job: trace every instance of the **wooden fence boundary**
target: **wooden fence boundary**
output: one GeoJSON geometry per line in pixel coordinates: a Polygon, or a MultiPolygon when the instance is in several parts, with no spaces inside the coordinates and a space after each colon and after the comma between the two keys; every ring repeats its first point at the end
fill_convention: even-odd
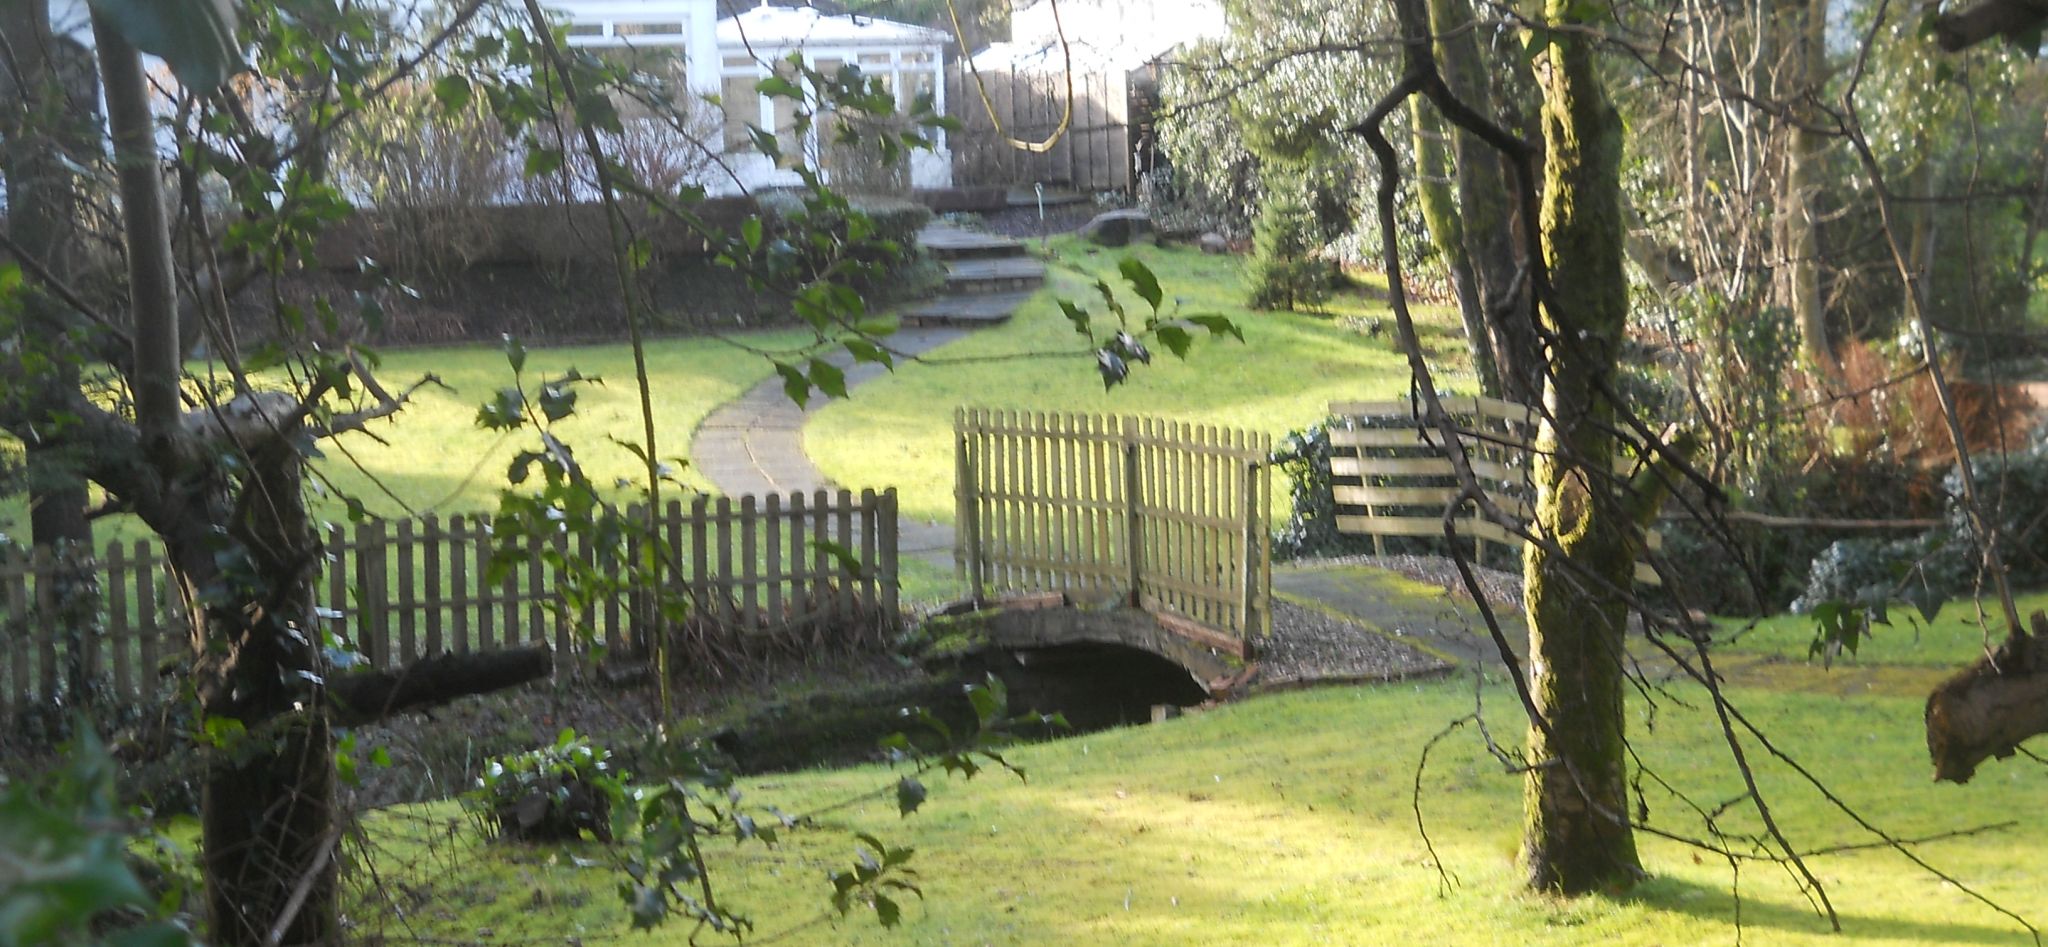
{"type": "Polygon", "coordinates": [[[956,410],[956,563],[975,601],[986,601],[992,592],[1056,592],[1087,605],[1121,601],[1183,618],[1242,643],[1270,631],[1269,435],[1157,419],[964,408],[956,410]]]}
{"type": "MultiPolygon", "coordinates": [[[[1438,431],[1418,424],[1416,406],[1407,400],[1363,402],[1331,402],[1330,415],[1350,422],[1330,427],[1332,491],[1339,532],[1373,537],[1376,553],[1384,556],[1386,537],[1444,537],[1444,507],[1461,493],[1438,431]]],[[[1441,397],[1440,403],[1454,421],[1478,483],[1492,505],[1528,523],[1534,515],[1529,461],[1538,419],[1532,407],[1482,396],[1441,397]]],[[[1471,537],[1476,558],[1483,559],[1488,543],[1520,547],[1523,538],[1514,530],[1483,518],[1470,507],[1453,521],[1461,535],[1471,537]]],[[[1636,451],[1624,444],[1613,461],[1613,472],[1624,481],[1638,464],[1636,451]]],[[[1647,563],[1638,561],[1634,569],[1636,582],[1659,585],[1659,575],[1647,563]]],[[[1661,534],[1650,531],[1645,544],[1652,550],[1661,548],[1661,534]]]]}
{"type": "MultiPolygon", "coordinates": [[[[972,74],[957,62],[947,66],[946,110],[961,126],[948,134],[956,186],[1025,186],[1034,183],[1057,184],[1082,192],[1129,191],[1132,185],[1133,146],[1130,133],[1128,77],[1121,73],[1076,73],[1072,75],[1073,110],[1066,134],[1047,151],[1034,153],[1011,148],[996,131],[972,74]]],[[[980,81],[1008,137],[1026,141],[1043,141],[1055,131],[1066,109],[1069,76],[1059,71],[1043,72],[1011,68],[980,70],[980,81]]]]}
{"type": "MultiPolygon", "coordinates": [[[[316,581],[316,617],[372,667],[387,668],[434,654],[545,644],[567,654],[601,646],[607,660],[638,660],[660,622],[650,593],[586,602],[572,616],[536,550],[494,583],[487,578],[494,542],[487,516],[428,517],[329,526],[323,534],[322,573],[316,581]]],[[[669,585],[693,602],[693,616],[752,633],[806,622],[847,634],[898,625],[898,498],[894,490],[709,498],[668,501],[656,524],[680,571],[669,585]],[[849,572],[833,545],[858,559],[858,571],[849,572]]],[[[66,700],[85,680],[94,682],[96,700],[150,702],[171,685],[160,679],[168,663],[191,653],[163,556],[150,540],[108,544],[102,557],[81,564],[100,586],[102,633],[84,641],[65,641],[49,615],[58,562],[47,550],[0,550],[0,715],[66,700]]],[[[566,534],[556,540],[555,551],[591,563],[595,550],[566,534]]],[[[624,554],[640,557],[643,544],[635,538],[624,554]]]]}

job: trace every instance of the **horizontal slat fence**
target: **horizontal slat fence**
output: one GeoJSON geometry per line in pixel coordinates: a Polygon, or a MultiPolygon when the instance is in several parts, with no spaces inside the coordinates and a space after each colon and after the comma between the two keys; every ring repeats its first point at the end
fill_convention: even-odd
{"type": "MultiPolygon", "coordinates": [[[[1372,536],[1377,553],[1384,555],[1386,537],[1443,537],[1445,506],[1461,492],[1439,431],[1418,425],[1415,405],[1402,401],[1332,402],[1329,413],[1349,423],[1330,428],[1332,489],[1339,532],[1372,536]]],[[[1476,479],[1491,503],[1527,524],[1534,512],[1529,460],[1538,418],[1531,407],[1486,397],[1446,397],[1439,400],[1456,425],[1476,479]]],[[[1520,546],[1516,531],[1483,518],[1470,507],[1453,521],[1460,535],[1472,538],[1476,557],[1484,559],[1487,543],[1520,546]]],[[[1612,463],[1617,476],[1625,479],[1638,462],[1633,451],[1624,446],[1612,463]]],[[[1635,580],[1653,586],[1660,580],[1652,567],[1640,562],[1635,565],[1635,580]]],[[[1653,531],[1646,537],[1649,548],[1661,548],[1661,536],[1653,531]]]]}
{"type": "Polygon", "coordinates": [[[1270,491],[1269,436],[1155,419],[969,409],[956,411],[956,561],[976,601],[996,592],[1060,592],[1079,602],[1129,601],[1193,621],[1241,642],[1265,634],[1270,628],[1270,546],[1265,518],[1270,491]]]}
{"type": "MultiPolygon", "coordinates": [[[[604,647],[608,657],[639,655],[655,628],[652,594],[590,602],[571,615],[538,555],[531,555],[493,582],[488,574],[494,540],[484,516],[428,517],[330,526],[323,537],[323,567],[316,586],[317,615],[373,666],[386,669],[423,656],[542,644],[564,651],[581,651],[586,642],[604,647]]],[[[898,620],[897,495],[890,491],[845,491],[669,502],[656,522],[681,571],[669,586],[693,602],[694,616],[753,633],[804,623],[851,635],[878,622],[893,628],[898,620]],[[859,566],[851,573],[830,546],[852,552],[859,566]]],[[[159,679],[162,663],[190,652],[163,556],[150,541],[108,545],[104,557],[83,564],[100,585],[102,632],[86,642],[66,642],[47,616],[57,565],[45,550],[0,552],[0,713],[72,698],[76,680],[91,680],[101,699],[149,701],[170,684],[159,679]]],[[[559,537],[555,551],[591,563],[596,553],[573,537],[559,537]]],[[[626,552],[641,555],[638,540],[626,552]]]]}

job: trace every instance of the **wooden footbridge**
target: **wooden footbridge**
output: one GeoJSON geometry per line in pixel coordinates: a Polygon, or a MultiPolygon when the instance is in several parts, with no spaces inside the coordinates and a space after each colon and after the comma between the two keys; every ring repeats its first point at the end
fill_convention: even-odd
{"type": "Polygon", "coordinates": [[[1186,670],[1203,690],[1213,692],[1239,676],[1270,628],[1269,439],[1266,435],[1148,418],[963,409],[955,413],[957,567],[966,590],[975,634],[994,647],[1023,651],[1084,645],[1130,648],[1166,659],[1186,670]]]}

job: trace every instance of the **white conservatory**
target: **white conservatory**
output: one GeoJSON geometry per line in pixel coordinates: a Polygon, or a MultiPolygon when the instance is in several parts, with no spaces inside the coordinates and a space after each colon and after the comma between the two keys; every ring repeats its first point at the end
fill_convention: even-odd
{"type": "MultiPolygon", "coordinates": [[[[725,111],[716,144],[732,174],[715,174],[702,183],[715,194],[800,184],[789,166],[798,154],[810,166],[824,168],[826,180],[856,170],[834,152],[830,122],[817,122],[802,142],[794,141],[792,102],[759,94],[754,86],[799,50],[809,67],[829,75],[848,63],[881,80],[896,94],[899,111],[908,111],[924,96],[942,114],[945,108],[944,50],[951,37],[946,32],[865,16],[829,16],[812,9],[761,5],[724,20],[716,19],[717,0],[551,0],[550,6],[568,20],[571,43],[584,47],[676,50],[691,89],[701,95],[716,95],[725,111]],[[747,124],[775,132],[785,158],[778,163],[755,149],[747,124]]],[[[951,154],[941,132],[937,152],[918,151],[891,173],[898,186],[923,188],[947,187],[952,183],[951,154]]]]}

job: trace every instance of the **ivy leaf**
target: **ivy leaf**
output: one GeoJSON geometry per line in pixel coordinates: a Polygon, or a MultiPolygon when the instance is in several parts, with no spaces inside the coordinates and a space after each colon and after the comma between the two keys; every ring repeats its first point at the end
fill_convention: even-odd
{"type": "Polygon", "coordinates": [[[1191,345],[1193,337],[1186,329],[1169,324],[1159,326],[1155,332],[1155,336],[1166,349],[1177,358],[1184,359],[1191,345]]]}
{"type": "Polygon", "coordinates": [[[1084,337],[1091,337],[1089,314],[1069,300],[1059,299],[1058,304],[1062,311],[1073,325],[1076,332],[1084,337]]]}
{"type": "Polygon", "coordinates": [[[510,366],[515,374],[522,372],[527,358],[527,350],[519,338],[510,334],[502,335],[503,348],[510,366]]]}
{"type": "Polygon", "coordinates": [[[1901,591],[1901,598],[1917,609],[1923,620],[1929,623],[1933,622],[1945,602],[1943,597],[1924,582],[1914,582],[1901,591]]]}
{"type": "Polygon", "coordinates": [[[800,408],[807,405],[811,389],[811,381],[800,368],[781,362],[775,362],[775,371],[783,378],[783,386],[786,396],[800,408]]]}
{"type": "Polygon", "coordinates": [[[835,365],[820,358],[813,357],[809,362],[811,384],[832,398],[844,398],[848,395],[843,371],[835,365]]]}
{"type": "Polygon", "coordinates": [[[433,93],[444,111],[452,113],[460,110],[469,104],[473,96],[473,90],[467,78],[459,74],[449,74],[441,77],[434,82],[432,87],[433,93]]]}
{"type": "Polygon", "coordinates": [[[901,908],[893,899],[878,893],[873,896],[878,920],[884,928],[894,928],[901,922],[901,908]]]}
{"type": "Polygon", "coordinates": [[[853,356],[858,363],[878,363],[893,371],[893,358],[886,350],[864,339],[856,338],[848,338],[843,343],[844,348],[853,356]]]}
{"type": "Polygon", "coordinates": [[[498,391],[493,400],[481,405],[476,420],[477,426],[489,430],[508,430],[520,427],[524,421],[523,399],[517,388],[505,388],[498,391]]]}
{"type": "Polygon", "coordinates": [[[1135,292],[1146,301],[1155,313],[1159,311],[1163,298],[1162,289],[1153,271],[1141,261],[1134,257],[1124,257],[1119,264],[1119,271],[1132,286],[1135,292]]]}
{"type": "Polygon", "coordinates": [[[1134,337],[1125,332],[1120,332],[1115,336],[1114,343],[1119,354],[1128,360],[1149,365],[1151,361],[1151,355],[1148,349],[1134,337]]]}
{"type": "Polygon", "coordinates": [[[197,92],[210,92],[246,66],[235,38],[238,20],[231,0],[88,0],[93,14],[136,48],[165,60],[180,83],[197,92]]]}
{"type": "Polygon", "coordinates": [[[756,83],[756,89],[759,93],[773,97],[781,97],[795,99],[801,99],[803,95],[802,89],[789,79],[779,75],[771,75],[756,83]]]}
{"type": "Polygon", "coordinates": [[[527,178],[541,178],[558,171],[564,166],[565,156],[561,148],[533,147],[527,151],[523,166],[523,175],[527,178]]]}
{"type": "Polygon", "coordinates": [[[916,811],[928,797],[926,787],[914,777],[906,776],[899,779],[896,788],[896,794],[900,815],[906,817],[916,811]]]}
{"type": "Polygon", "coordinates": [[[1185,321],[1208,330],[1212,337],[1226,335],[1230,335],[1242,343],[1245,339],[1239,327],[1229,317],[1219,314],[1197,314],[1184,317],[1185,321]]]}

